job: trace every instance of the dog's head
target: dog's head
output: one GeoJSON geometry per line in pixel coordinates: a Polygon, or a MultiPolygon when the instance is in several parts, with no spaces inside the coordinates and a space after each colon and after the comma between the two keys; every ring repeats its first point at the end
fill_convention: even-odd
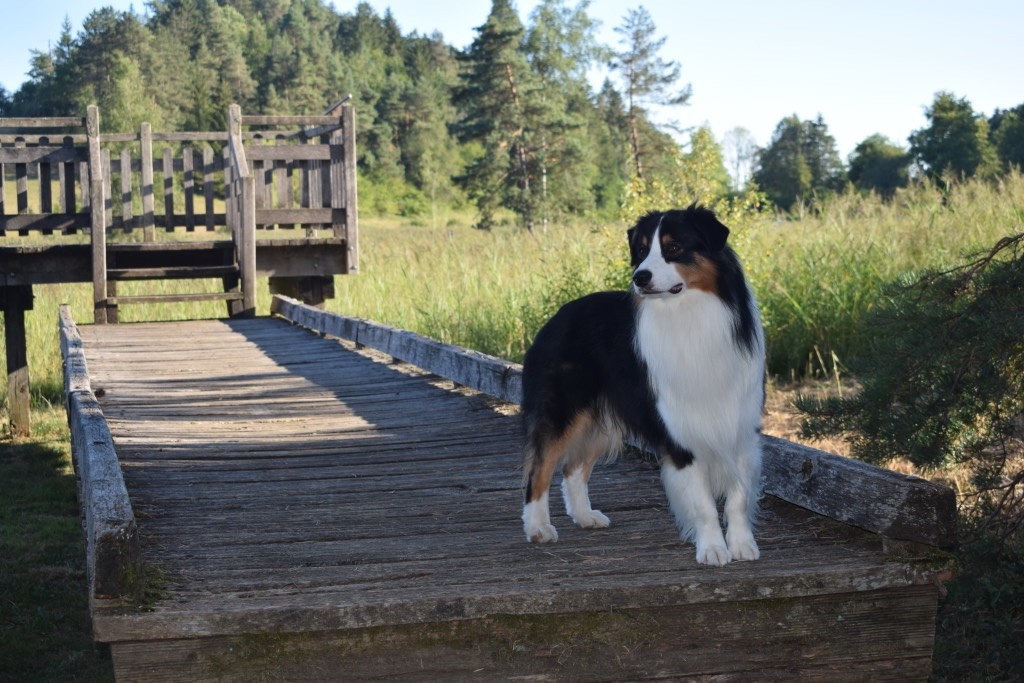
{"type": "Polygon", "coordinates": [[[694,205],[685,209],[650,213],[644,216],[627,232],[633,269],[633,289],[639,295],[645,297],[671,297],[689,290],[703,290],[714,294],[718,294],[719,265],[721,254],[725,249],[729,231],[715,216],[711,210],[694,205]]]}

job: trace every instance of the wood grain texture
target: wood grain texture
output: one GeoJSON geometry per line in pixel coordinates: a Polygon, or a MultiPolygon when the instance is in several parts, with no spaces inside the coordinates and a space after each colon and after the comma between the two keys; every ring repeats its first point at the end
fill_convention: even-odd
{"type": "Polygon", "coordinates": [[[86,539],[87,565],[91,601],[123,597],[133,576],[138,576],[139,548],[138,529],[112,438],[108,426],[90,383],[81,338],[66,306],[60,309],[59,332],[65,371],[65,386],[68,417],[71,434],[73,462],[79,481],[80,498],[83,510],[83,527],[86,539]]]}
{"type": "MultiPolygon", "coordinates": [[[[521,530],[520,426],[514,408],[414,367],[317,335],[278,319],[261,319],[81,326],[84,369],[105,417],[138,525],[139,559],[161,575],[161,598],[143,610],[114,599],[93,602],[94,637],[112,643],[116,670],[122,680],[244,680],[263,675],[291,679],[351,679],[400,675],[462,679],[514,675],[594,680],[771,673],[771,677],[924,679],[929,668],[936,601],[935,566],[885,556],[882,539],[769,497],[763,502],[758,536],[763,559],[714,569],[695,563],[693,547],[680,543],[665,505],[657,465],[634,454],[595,471],[590,487],[595,504],[612,518],[611,528],[591,531],[574,528],[556,501],[552,517],[562,534],[559,544],[540,546],[526,543],[521,530]]],[[[75,374],[69,388],[86,381],[75,374]]]]}
{"type": "MultiPolygon", "coordinates": [[[[954,492],[947,487],[916,477],[901,474],[766,435],[763,439],[766,493],[832,518],[887,537],[945,547],[952,545],[955,539],[956,505],[954,492]]],[[[278,295],[272,302],[272,312],[319,333],[365,345],[467,386],[512,403],[518,403],[521,395],[521,366],[456,346],[442,343],[414,333],[373,322],[324,311],[278,295]]]]}

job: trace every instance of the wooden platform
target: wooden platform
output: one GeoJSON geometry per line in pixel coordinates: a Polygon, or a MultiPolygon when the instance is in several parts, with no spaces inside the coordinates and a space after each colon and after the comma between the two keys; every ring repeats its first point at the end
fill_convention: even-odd
{"type": "MultiPolygon", "coordinates": [[[[390,677],[412,680],[619,680],[696,678],[722,680],[925,680],[930,672],[940,561],[931,549],[907,547],[767,496],[758,535],[763,559],[716,569],[695,564],[693,547],[679,542],[665,503],[656,466],[635,455],[594,472],[591,498],[613,521],[609,530],[575,529],[553,494],[560,543],[530,546],[522,536],[519,422],[507,405],[376,354],[372,356],[274,318],[80,327],[89,384],[68,387],[100,401],[134,512],[143,578],[135,577],[136,595],[116,599],[93,595],[94,638],[110,644],[119,681],[269,680],[349,680],[390,677]]],[[[77,431],[76,456],[84,488],[117,480],[86,473],[89,445],[104,439],[77,431]]]]}

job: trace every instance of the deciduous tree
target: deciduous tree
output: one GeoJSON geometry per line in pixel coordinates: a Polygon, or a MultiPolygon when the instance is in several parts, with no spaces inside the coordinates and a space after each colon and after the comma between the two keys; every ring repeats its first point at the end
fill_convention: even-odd
{"type": "Polygon", "coordinates": [[[897,189],[906,186],[909,182],[910,157],[906,149],[894,143],[883,135],[875,134],[865,139],[856,146],[850,157],[848,174],[850,180],[858,189],[876,192],[884,197],[892,197],[897,189]]]}
{"type": "Polygon", "coordinates": [[[911,153],[923,167],[930,176],[939,177],[946,173],[969,177],[979,173],[984,174],[990,173],[995,167],[995,151],[988,137],[988,123],[984,118],[975,113],[967,98],[958,98],[951,92],[938,92],[930,108],[926,109],[927,126],[912,133],[909,138],[911,153]]]}

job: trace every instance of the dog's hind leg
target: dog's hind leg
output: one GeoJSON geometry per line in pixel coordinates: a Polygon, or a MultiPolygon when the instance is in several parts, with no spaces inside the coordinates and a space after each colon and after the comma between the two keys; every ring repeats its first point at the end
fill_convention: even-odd
{"type": "Polygon", "coordinates": [[[590,418],[582,414],[571,422],[561,434],[554,438],[545,438],[535,426],[528,431],[524,455],[524,470],[526,477],[525,497],[523,515],[524,531],[528,541],[542,543],[558,541],[557,531],[550,521],[549,498],[549,491],[555,469],[575,445],[581,435],[592,422],[590,418]]]}
{"type": "Polygon", "coordinates": [[[609,526],[610,520],[600,511],[592,508],[589,496],[588,482],[594,466],[599,459],[613,450],[618,450],[607,433],[593,429],[581,431],[574,444],[570,446],[563,471],[562,492],[567,513],[580,528],[604,528],[609,526]]]}

